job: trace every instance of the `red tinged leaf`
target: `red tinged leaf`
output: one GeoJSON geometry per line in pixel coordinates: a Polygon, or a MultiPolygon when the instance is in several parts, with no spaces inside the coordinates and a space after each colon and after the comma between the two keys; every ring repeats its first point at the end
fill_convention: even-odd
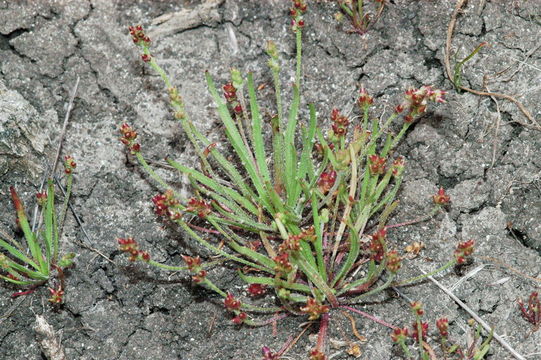
{"type": "Polygon", "coordinates": [[[14,187],[12,186],[10,186],[10,191],[13,203],[18,215],[22,212],[24,216],[24,210],[23,205],[14,187]]]}

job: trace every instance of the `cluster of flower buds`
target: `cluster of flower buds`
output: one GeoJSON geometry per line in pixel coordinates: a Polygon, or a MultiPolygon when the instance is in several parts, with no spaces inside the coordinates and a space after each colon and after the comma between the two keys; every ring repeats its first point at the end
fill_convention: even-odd
{"type": "Polygon", "coordinates": [[[237,97],[237,90],[233,84],[233,83],[230,82],[223,86],[224,97],[225,96],[228,105],[234,114],[238,115],[242,114],[243,110],[242,106],[239,101],[237,97]]]}
{"type": "Polygon", "coordinates": [[[293,4],[292,8],[290,10],[290,15],[292,19],[291,26],[292,24],[292,29],[295,33],[298,29],[302,29],[304,27],[305,23],[303,18],[303,14],[307,11],[307,5],[305,0],[292,0],[293,4]]]}
{"type": "MultiPolygon", "coordinates": [[[[314,144],[314,148],[318,158],[322,158],[324,154],[325,149],[324,147],[321,143],[317,142],[314,144]]],[[[333,151],[335,147],[333,143],[329,143],[328,146],[328,148],[332,151],[333,151]]]]}
{"type": "Polygon", "coordinates": [[[72,174],[77,165],[72,156],[68,155],[64,157],[64,170],[67,175],[72,174]]]}
{"type": "Polygon", "coordinates": [[[156,215],[161,216],[167,216],[169,219],[174,220],[180,218],[181,214],[178,208],[179,202],[176,198],[172,190],[168,189],[164,194],[158,194],[151,199],[154,204],[155,210],[156,215]]]}
{"type": "Polygon", "coordinates": [[[329,307],[327,305],[323,305],[313,298],[309,298],[307,301],[306,306],[300,308],[300,311],[304,313],[309,315],[309,320],[314,320],[318,319],[321,315],[328,312],[329,311],[329,307]]]}
{"type": "Polygon", "coordinates": [[[392,173],[394,177],[400,177],[402,174],[404,170],[405,164],[405,158],[402,156],[400,156],[394,160],[392,166],[392,173]]]}
{"type": "Polygon", "coordinates": [[[372,104],[373,106],[374,101],[373,97],[370,96],[364,87],[361,87],[360,92],[359,99],[358,97],[357,102],[362,111],[366,111],[372,104]]]}
{"type": "Polygon", "coordinates": [[[148,47],[151,41],[149,37],[145,33],[141,24],[136,26],[129,26],[128,28],[133,41],[135,45],[141,46],[145,52],[140,56],[145,63],[151,61],[152,56],[148,52],[148,47]]]}
{"type": "Polygon", "coordinates": [[[145,35],[144,28],[140,25],[136,25],[138,26],[129,26],[128,28],[131,36],[134,43],[135,44],[139,46],[147,46],[149,45],[151,41],[149,37],[145,35]]]}
{"type": "Polygon", "coordinates": [[[436,205],[445,205],[449,204],[450,200],[450,196],[447,195],[443,187],[440,187],[437,194],[433,195],[433,200],[436,205]]]}
{"type": "Polygon", "coordinates": [[[239,299],[238,301],[231,293],[228,293],[224,301],[224,306],[225,306],[227,310],[234,312],[236,315],[232,320],[233,323],[238,324],[242,324],[247,317],[247,313],[240,311],[242,304],[239,299]]]}
{"type": "Polygon", "coordinates": [[[374,154],[369,156],[369,169],[370,173],[372,176],[384,174],[385,172],[385,167],[387,159],[388,158],[377,156],[379,155],[374,154]]]}
{"type": "Polygon", "coordinates": [[[277,273],[282,273],[286,274],[292,271],[293,270],[293,266],[292,265],[289,261],[289,255],[287,252],[283,252],[272,258],[275,263],[275,269],[277,273]]]}
{"type": "Polygon", "coordinates": [[[370,252],[370,259],[379,262],[383,259],[384,255],[384,246],[383,246],[386,236],[386,232],[385,228],[384,228],[371,235],[370,252]]]}
{"type": "Polygon", "coordinates": [[[172,109],[175,109],[174,115],[175,119],[179,120],[183,120],[186,118],[186,114],[184,110],[184,103],[182,98],[178,92],[178,89],[175,87],[169,87],[167,90],[169,95],[170,105],[172,109]]]}
{"type": "Polygon", "coordinates": [[[337,172],[333,170],[329,170],[327,171],[322,172],[317,182],[317,185],[320,192],[324,194],[328,193],[334,185],[337,177],[337,172]]]}
{"type": "Polygon", "coordinates": [[[135,141],[137,137],[137,133],[131,126],[126,123],[123,123],[120,128],[120,133],[121,131],[122,136],[120,139],[121,142],[129,148],[132,154],[136,153],[140,151],[140,144],[135,141]]]}
{"type": "Polygon", "coordinates": [[[472,254],[474,250],[474,244],[475,244],[474,240],[469,240],[458,244],[457,248],[455,250],[454,254],[457,264],[463,264],[466,262],[466,258],[472,254]]]}
{"type": "Polygon", "coordinates": [[[388,251],[386,255],[387,258],[386,269],[392,273],[397,273],[401,266],[401,262],[402,258],[399,256],[397,251],[395,250],[391,250],[393,251],[388,251]]]}
{"type": "Polygon", "coordinates": [[[210,203],[202,199],[190,198],[187,204],[186,211],[189,212],[197,214],[199,218],[204,218],[210,214],[211,212],[211,207],[210,203]]]}
{"type": "Polygon", "coordinates": [[[534,291],[529,296],[527,308],[526,308],[521,298],[517,300],[523,317],[529,322],[535,326],[534,330],[539,328],[541,325],[541,303],[539,299],[539,296],[538,292],[534,291]]]}
{"type": "Polygon", "coordinates": [[[447,338],[448,336],[448,332],[449,322],[447,318],[441,318],[436,320],[436,327],[437,327],[441,337],[443,338],[447,338]]]}
{"type": "Polygon", "coordinates": [[[323,353],[317,349],[313,349],[310,353],[310,360],[327,360],[327,358],[324,353],[323,353]]]}
{"type": "Polygon", "coordinates": [[[253,297],[258,297],[266,293],[267,290],[265,286],[261,284],[253,283],[255,284],[250,284],[247,289],[248,294],[253,297]]]}
{"type": "Polygon", "coordinates": [[[349,119],[345,116],[340,114],[339,110],[335,108],[331,111],[332,131],[332,140],[339,139],[345,136],[347,132],[349,123],[349,119]]]}
{"type": "Polygon", "coordinates": [[[398,343],[402,343],[403,342],[407,339],[408,335],[408,330],[405,326],[404,328],[395,328],[391,334],[391,338],[394,342],[398,343]]]}
{"type": "Polygon", "coordinates": [[[50,302],[54,304],[61,304],[63,301],[64,291],[63,291],[61,286],[58,286],[56,289],[50,288],[49,289],[51,296],[48,300],[50,302]]]}
{"type": "MultiPolygon", "coordinates": [[[[423,341],[427,338],[428,330],[428,323],[426,322],[421,322],[421,332],[422,330],[421,338],[423,341]]],[[[417,322],[413,322],[412,325],[413,330],[411,336],[415,341],[419,342],[419,334],[417,324],[417,322]]]]}
{"type": "Polygon", "coordinates": [[[145,251],[139,250],[138,243],[131,237],[126,238],[118,238],[117,240],[120,246],[120,250],[129,254],[129,261],[144,260],[142,261],[148,262],[150,259],[150,255],[145,251]]]}
{"type": "Polygon", "coordinates": [[[310,242],[314,241],[316,237],[315,230],[313,226],[302,230],[299,234],[295,235],[290,235],[287,240],[282,243],[279,248],[279,252],[285,252],[298,251],[300,248],[300,241],[302,240],[310,242]]]}
{"type": "Polygon", "coordinates": [[[414,315],[418,316],[422,316],[424,313],[424,311],[422,307],[422,303],[418,301],[413,301],[415,302],[410,303],[410,307],[414,315]]]}
{"type": "Polygon", "coordinates": [[[235,310],[239,310],[241,306],[242,305],[240,301],[235,298],[231,293],[228,293],[226,297],[225,296],[224,304],[227,310],[233,311],[235,310]]]}
{"type": "Polygon", "coordinates": [[[189,271],[193,274],[192,279],[193,282],[198,283],[204,281],[207,275],[207,271],[203,269],[202,270],[202,265],[201,260],[199,256],[193,257],[182,255],[182,257],[187,266],[189,271]]]}
{"type": "Polygon", "coordinates": [[[445,93],[443,90],[434,89],[430,86],[422,86],[421,88],[417,89],[412,88],[405,91],[405,102],[395,107],[395,112],[399,114],[407,110],[407,114],[403,118],[406,123],[411,123],[418,117],[426,112],[428,101],[433,101],[439,103],[444,103],[445,101],[444,97],[445,93]]]}
{"type": "Polygon", "coordinates": [[[39,206],[45,206],[45,205],[47,201],[47,192],[45,191],[41,192],[36,193],[36,199],[39,206]]]}

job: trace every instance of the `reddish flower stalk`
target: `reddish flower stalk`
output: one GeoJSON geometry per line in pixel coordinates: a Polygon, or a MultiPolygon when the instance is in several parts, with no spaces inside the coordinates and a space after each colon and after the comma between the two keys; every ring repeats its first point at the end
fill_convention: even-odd
{"type": "Polygon", "coordinates": [[[10,192],[13,204],[18,216],[24,216],[25,218],[24,208],[22,203],[14,187],[10,185],[10,192]]]}

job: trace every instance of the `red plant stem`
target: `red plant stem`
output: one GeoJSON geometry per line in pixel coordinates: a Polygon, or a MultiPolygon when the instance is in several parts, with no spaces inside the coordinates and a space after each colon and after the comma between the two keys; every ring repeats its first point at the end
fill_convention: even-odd
{"type": "Polygon", "coordinates": [[[329,317],[330,317],[328,313],[325,313],[321,315],[320,326],[318,334],[318,338],[316,348],[319,352],[324,353],[325,339],[326,341],[327,332],[329,321],[329,317]]]}
{"type": "Polygon", "coordinates": [[[374,316],[349,306],[343,305],[339,307],[350,311],[351,311],[367,318],[382,325],[392,329],[395,330],[400,328],[384,321],[374,316]]]}
{"type": "Polygon", "coordinates": [[[194,229],[202,232],[211,233],[216,235],[220,235],[220,233],[216,230],[209,229],[205,228],[189,223],[188,222],[188,226],[194,229]]]}
{"type": "Polygon", "coordinates": [[[291,345],[294,340],[294,337],[291,335],[290,335],[279,351],[275,354],[279,357],[285,353],[285,352],[291,345]]]}
{"type": "Polygon", "coordinates": [[[36,289],[37,288],[31,288],[31,289],[23,291],[16,292],[11,295],[12,298],[18,297],[19,296],[23,296],[32,294],[36,289]]]}
{"type": "Polygon", "coordinates": [[[288,316],[288,314],[284,313],[285,314],[276,315],[269,319],[265,320],[261,322],[257,322],[257,325],[260,326],[268,325],[269,324],[282,319],[288,316]]]}

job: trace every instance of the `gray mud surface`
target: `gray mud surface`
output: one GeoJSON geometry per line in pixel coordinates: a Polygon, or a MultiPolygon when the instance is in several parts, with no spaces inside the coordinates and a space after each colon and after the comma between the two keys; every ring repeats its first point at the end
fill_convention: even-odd
{"type": "MultiPolygon", "coordinates": [[[[283,60],[284,85],[293,79],[294,37],[289,25],[288,1],[155,1],[0,1],[0,227],[11,234],[15,228],[8,187],[14,184],[29,205],[55,152],[71,89],[79,75],[80,83],[62,153],[73,155],[78,162],[72,202],[89,236],[85,237],[72,215],[68,216],[62,241],[64,250],[77,253],[76,266],[68,272],[64,306],[54,310],[47,302],[48,292],[45,286],[28,296],[11,299],[14,287],[0,286],[0,359],[44,359],[33,329],[36,314],[42,314],[59,334],[67,359],[158,359],[162,360],[259,359],[263,344],[277,351],[290,335],[297,336],[304,319],[289,317],[272,326],[254,328],[233,326],[220,298],[205,289],[192,286],[188,274],[171,274],[128,262],[114,239],[133,235],[157,260],[180,265],[180,255],[202,253],[183,233],[164,227],[154,214],[150,200],[159,190],[127,156],[119,140],[118,126],[125,121],[137,126],[146,158],[160,162],[167,154],[185,164],[198,166],[193,153],[168,108],[167,96],[159,77],[140,62],[138,50],[132,43],[126,27],[139,23],[148,28],[153,40],[153,52],[178,87],[197,126],[215,142],[225,139],[203,79],[207,69],[219,84],[226,82],[230,66],[253,72],[257,84],[270,84],[259,92],[260,98],[273,99],[270,73],[266,68],[265,41],[271,39],[277,43],[283,60]],[[183,18],[152,26],[153,18],[183,10],[183,18]]],[[[391,241],[400,249],[417,240],[427,245],[418,258],[404,262],[403,278],[434,269],[450,257],[457,242],[475,238],[477,259],[464,272],[481,267],[473,276],[461,279],[454,271],[438,275],[438,279],[484,319],[521,354],[529,359],[541,359],[541,331],[530,334],[531,327],[520,315],[516,302],[541,286],[541,132],[532,127],[515,104],[503,99],[456,92],[445,76],[443,62],[447,27],[455,2],[391,0],[379,22],[364,36],[348,32],[350,25],[334,21],[337,5],[331,2],[310,3],[304,36],[304,112],[308,102],[315,102],[320,119],[327,119],[333,106],[350,112],[361,84],[378,99],[377,115],[397,105],[406,87],[427,84],[449,91],[446,104],[435,106],[409,132],[398,150],[408,161],[400,198],[401,204],[391,223],[411,220],[426,213],[439,186],[445,186],[452,198],[452,207],[430,221],[390,231],[391,241]],[[523,274],[501,267],[488,257],[497,259],[523,274]]],[[[520,100],[536,120],[541,123],[541,0],[518,1],[470,0],[458,18],[452,48],[460,60],[484,40],[490,44],[464,66],[464,84],[472,88],[508,94],[520,100]]],[[[466,344],[469,316],[431,282],[401,289],[408,298],[423,302],[434,334],[433,320],[446,315],[451,321],[451,338],[466,344]]],[[[361,359],[399,359],[401,354],[389,337],[389,329],[354,314],[359,333],[368,339],[361,346],[361,359]]],[[[413,320],[406,300],[386,292],[358,308],[398,326],[409,325],[413,320]]],[[[356,340],[349,321],[338,310],[331,315],[329,354],[335,359],[349,359],[347,343],[356,340]]],[[[244,288],[232,267],[213,268],[208,275],[223,288],[241,295],[244,288]]],[[[305,334],[288,354],[288,359],[306,359],[314,338],[305,334]]],[[[188,193],[187,181],[164,169],[157,170],[173,184],[188,193]]],[[[494,341],[488,359],[512,359],[511,355],[494,341]]],[[[271,101],[262,104],[272,113],[271,101]]]]}

